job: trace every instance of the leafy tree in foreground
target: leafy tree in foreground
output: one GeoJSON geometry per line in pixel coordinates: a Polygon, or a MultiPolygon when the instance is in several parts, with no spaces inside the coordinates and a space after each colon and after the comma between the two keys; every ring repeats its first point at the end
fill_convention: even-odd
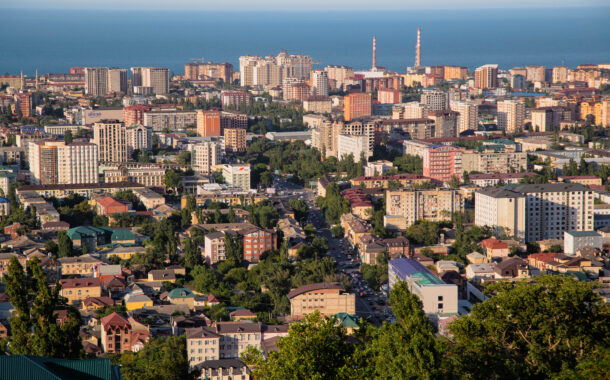
{"type": "Polygon", "coordinates": [[[252,375],[257,378],[274,379],[336,379],[341,368],[347,364],[353,350],[353,347],[345,342],[345,330],[337,324],[336,318],[324,319],[317,311],[307,316],[304,322],[291,324],[289,332],[289,336],[281,339],[277,343],[278,351],[269,353],[266,361],[258,349],[250,348],[242,355],[245,362],[255,367],[252,375]]]}
{"type": "Polygon", "coordinates": [[[434,335],[432,326],[422,309],[422,304],[418,297],[410,292],[405,282],[397,283],[391,293],[390,302],[397,319],[394,324],[385,324],[378,332],[372,346],[374,357],[375,374],[381,379],[433,379],[438,378],[438,370],[440,366],[441,358],[439,351],[439,344],[434,335]]]}
{"type": "Polygon", "coordinates": [[[136,353],[128,352],[114,358],[115,364],[121,365],[121,374],[125,380],[162,380],[176,380],[191,379],[195,378],[194,373],[189,373],[189,364],[186,349],[186,339],[183,335],[179,337],[157,338],[153,338],[145,345],[143,349],[136,353]]]}
{"type": "Polygon", "coordinates": [[[563,370],[580,367],[578,363],[596,350],[610,345],[610,308],[592,290],[593,285],[575,280],[566,276],[541,276],[533,283],[524,282],[491,284],[487,288],[496,295],[475,306],[470,315],[459,318],[449,327],[453,335],[453,355],[457,370],[466,378],[476,379],[503,378],[549,378],[559,374],[563,370]]]}

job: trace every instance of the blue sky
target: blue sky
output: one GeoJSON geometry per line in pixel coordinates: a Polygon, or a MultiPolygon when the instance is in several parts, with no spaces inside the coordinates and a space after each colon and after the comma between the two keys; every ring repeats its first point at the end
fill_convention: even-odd
{"type": "Polygon", "coordinates": [[[305,1],[285,0],[0,0],[0,8],[33,8],[82,10],[89,9],[120,10],[207,10],[240,11],[304,10],[313,11],[344,10],[352,11],[363,10],[381,10],[457,9],[532,8],[578,7],[608,5],[608,0],[543,0],[397,0],[309,0],[305,1]]]}

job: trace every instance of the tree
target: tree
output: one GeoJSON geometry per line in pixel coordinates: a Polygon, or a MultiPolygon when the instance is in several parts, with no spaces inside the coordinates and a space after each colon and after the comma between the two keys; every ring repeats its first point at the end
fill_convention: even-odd
{"type": "Polygon", "coordinates": [[[393,288],[390,297],[390,302],[396,318],[396,322],[392,324],[385,324],[378,332],[372,346],[374,358],[375,373],[377,378],[392,379],[436,379],[441,360],[438,343],[435,338],[432,326],[422,309],[422,304],[419,298],[408,290],[407,282],[399,282],[393,288]]]}
{"type": "Polygon", "coordinates": [[[71,144],[73,141],[73,137],[72,132],[71,130],[67,130],[64,135],[64,141],[66,145],[71,144]]]}
{"type": "Polygon", "coordinates": [[[25,276],[23,268],[16,258],[11,258],[9,269],[5,279],[7,286],[7,292],[15,309],[15,313],[10,319],[12,333],[11,344],[11,353],[74,359],[82,357],[82,345],[79,335],[81,323],[80,314],[75,309],[66,307],[59,293],[61,288],[59,284],[52,289],[48,286],[46,275],[42,269],[40,261],[37,257],[28,262],[28,270],[32,276],[25,276]],[[57,316],[55,312],[60,307],[68,310],[68,318],[61,327],[57,322],[57,316]],[[31,304],[27,301],[32,298],[31,304]]]}
{"type": "Polygon", "coordinates": [[[70,257],[74,255],[73,248],[73,244],[71,240],[65,231],[58,231],[58,257],[70,257]]]}
{"type": "Polygon", "coordinates": [[[186,238],[184,244],[184,267],[190,270],[194,268],[194,267],[198,265],[202,265],[203,263],[202,257],[196,244],[191,238],[186,238]]]}
{"type": "Polygon", "coordinates": [[[174,170],[170,169],[170,170],[166,171],[163,181],[163,184],[168,187],[173,189],[176,194],[180,183],[179,181],[180,179],[180,173],[174,170]]]}
{"type": "Polygon", "coordinates": [[[266,361],[260,350],[250,347],[241,356],[247,364],[254,366],[252,377],[270,379],[337,379],[341,368],[349,364],[349,359],[353,351],[353,347],[345,342],[345,330],[337,324],[336,318],[323,319],[317,311],[308,315],[304,322],[291,324],[288,336],[280,339],[277,343],[278,351],[273,351],[267,354],[266,361]]]}
{"type": "Polygon", "coordinates": [[[494,292],[494,297],[474,306],[470,315],[461,317],[451,324],[450,330],[454,336],[452,343],[452,351],[458,371],[468,378],[550,378],[560,373],[563,369],[576,367],[578,363],[599,348],[610,346],[610,330],[607,322],[610,315],[610,307],[594,292],[592,284],[577,281],[567,276],[541,276],[533,283],[522,281],[514,283],[499,283],[488,285],[487,292],[494,292]],[[481,365],[488,369],[484,375],[480,370],[481,365]]]}
{"type": "Polygon", "coordinates": [[[189,365],[186,347],[186,336],[178,336],[180,337],[152,338],[138,353],[128,352],[113,358],[115,364],[121,365],[121,373],[125,380],[141,380],[166,379],[171,380],[194,379],[196,373],[189,373],[189,365]]]}

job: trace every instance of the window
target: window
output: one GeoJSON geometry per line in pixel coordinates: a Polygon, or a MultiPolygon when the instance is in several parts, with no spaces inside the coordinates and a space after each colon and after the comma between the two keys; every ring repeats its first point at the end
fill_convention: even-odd
{"type": "Polygon", "coordinates": [[[438,303],[438,305],[437,305],[439,310],[442,310],[443,308],[443,303],[438,303]]]}
{"type": "Polygon", "coordinates": [[[443,301],[443,296],[438,296],[438,301],[443,301]]]}

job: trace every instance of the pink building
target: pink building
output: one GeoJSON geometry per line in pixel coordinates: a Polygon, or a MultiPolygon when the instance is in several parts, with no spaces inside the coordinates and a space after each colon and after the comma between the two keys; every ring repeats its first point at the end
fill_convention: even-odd
{"type": "Polygon", "coordinates": [[[432,178],[443,181],[450,181],[455,175],[461,180],[462,158],[462,153],[460,149],[455,147],[443,145],[436,145],[425,148],[423,159],[423,175],[432,178]]]}
{"type": "Polygon", "coordinates": [[[396,89],[393,89],[383,88],[378,90],[378,101],[382,104],[392,104],[401,103],[401,94],[400,90],[396,89]]]}
{"type": "Polygon", "coordinates": [[[248,92],[240,91],[223,91],[221,94],[221,100],[223,109],[227,107],[233,106],[237,108],[242,104],[249,104],[249,96],[248,92]]]}

